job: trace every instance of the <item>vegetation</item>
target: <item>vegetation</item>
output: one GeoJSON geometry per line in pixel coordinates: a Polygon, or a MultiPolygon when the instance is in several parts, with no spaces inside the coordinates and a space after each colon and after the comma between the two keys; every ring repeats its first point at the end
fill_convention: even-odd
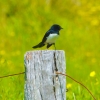
{"type": "MultiPolygon", "coordinates": [[[[23,60],[25,52],[29,50],[33,50],[32,46],[38,44],[36,43],[40,42],[43,36],[50,26],[55,23],[60,24],[64,29],[60,31],[60,36],[56,43],[57,50],[61,49],[65,51],[66,53],[66,60],[67,64],[66,68],[67,74],[71,76],[84,84],[93,94],[96,98],[98,100],[100,100],[100,74],[99,70],[100,64],[100,13],[100,1],[98,0],[63,0],[65,1],[60,0],[54,1],[56,0],[39,0],[35,1],[29,0],[1,0],[0,3],[0,58],[0,76],[2,76],[15,73],[23,72],[24,70],[24,65],[23,60]]],[[[21,75],[17,76],[0,79],[0,100],[22,100],[24,97],[24,75],[21,75]]],[[[87,91],[78,84],[71,80],[72,79],[67,78],[67,87],[69,90],[67,93],[67,100],[93,100],[91,96],[87,91]]],[[[54,49],[53,45],[50,49],[54,49]]],[[[45,50],[45,47],[41,48],[45,50]]]]}

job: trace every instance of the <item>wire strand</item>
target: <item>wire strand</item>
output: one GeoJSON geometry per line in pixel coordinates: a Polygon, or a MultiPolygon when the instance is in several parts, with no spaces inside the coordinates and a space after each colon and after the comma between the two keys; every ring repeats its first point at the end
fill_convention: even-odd
{"type": "MultiPolygon", "coordinates": [[[[96,99],[89,89],[84,85],[80,82],[76,80],[70,76],[66,74],[64,74],[60,72],[56,72],[56,74],[57,74],[69,77],[71,79],[82,86],[90,93],[94,100],[96,100],[96,99]]],[[[4,78],[14,76],[26,73],[24,72],[20,72],[22,73],[13,74],[2,76],[0,78],[4,78]]]]}
{"type": "Polygon", "coordinates": [[[23,74],[26,72],[20,72],[22,73],[13,74],[2,76],[0,78],[3,78],[13,76],[23,74]]]}
{"type": "Polygon", "coordinates": [[[96,100],[96,99],[89,89],[84,85],[70,76],[66,74],[64,74],[60,72],[56,72],[56,74],[58,74],[63,75],[68,77],[74,81],[82,86],[90,93],[94,100],[96,100]]]}

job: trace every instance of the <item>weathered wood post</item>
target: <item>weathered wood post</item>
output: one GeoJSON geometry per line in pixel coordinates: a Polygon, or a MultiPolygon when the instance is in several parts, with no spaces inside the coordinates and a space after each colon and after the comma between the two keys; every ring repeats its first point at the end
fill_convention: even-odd
{"type": "Polygon", "coordinates": [[[55,73],[55,69],[57,70],[58,68],[58,72],[60,72],[65,73],[66,69],[65,56],[64,51],[60,50],[38,50],[36,51],[30,51],[25,54],[24,61],[26,71],[25,72],[25,100],[66,100],[66,77],[61,75],[58,75],[58,77],[55,73]]]}

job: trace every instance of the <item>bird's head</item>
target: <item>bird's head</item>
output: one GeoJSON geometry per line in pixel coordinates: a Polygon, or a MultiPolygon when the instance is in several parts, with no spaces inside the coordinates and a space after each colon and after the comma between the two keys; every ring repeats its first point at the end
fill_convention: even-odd
{"type": "Polygon", "coordinates": [[[61,31],[59,30],[64,29],[59,25],[55,24],[51,26],[51,29],[57,31],[61,31]]]}

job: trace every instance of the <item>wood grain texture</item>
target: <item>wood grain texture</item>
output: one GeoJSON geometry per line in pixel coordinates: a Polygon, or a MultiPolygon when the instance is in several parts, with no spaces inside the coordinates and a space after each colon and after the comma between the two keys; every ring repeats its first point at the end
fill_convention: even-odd
{"type": "Polygon", "coordinates": [[[25,100],[66,100],[66,77],[61,75],[58,75],[58,77],[56,77],[55,72],[55,67],[57,67],[58,71],[64,73],[65,73],[66,69],[65,56],[64,51],[60,50],[39,50],[35,51],[30,51],[25,54],[24,58],[25,70],[26,70],[25,73],[25,100]],[[56,60],[56,64],[55,66],[55,62],[56,60]]]}

